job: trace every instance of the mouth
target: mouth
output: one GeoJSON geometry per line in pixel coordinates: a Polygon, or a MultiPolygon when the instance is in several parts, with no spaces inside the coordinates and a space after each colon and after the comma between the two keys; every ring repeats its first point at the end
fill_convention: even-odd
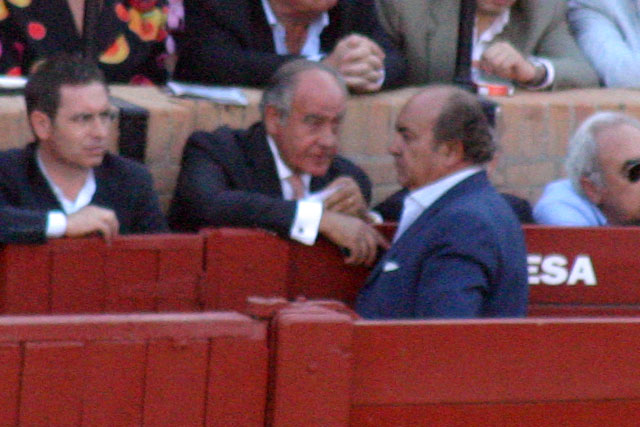
{"type": "Polygon", "coordinates": [[[106,147],[102,145],[94,145],[92,146],[88,146],[84,148],[84,150],[88,155],[95,156],[100,156],[105,154],[106,152],[106,147]]]}

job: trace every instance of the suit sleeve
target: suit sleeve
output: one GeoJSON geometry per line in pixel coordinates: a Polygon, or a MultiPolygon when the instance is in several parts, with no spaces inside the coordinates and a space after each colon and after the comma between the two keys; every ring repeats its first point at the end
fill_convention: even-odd
{"type": "Polygon", "coordinates": [[[184,0],[186,33],[180,48],[180,56],[176,71],[176,79],[199,82],[208,84],[231,85],[264,86],[278,67],[294,57],[276,54],[274,49],[263,50],[257,49],[254,45],[262,43],[266,45],[272,44],[272,37],[270,33],[262,33],[253,26],[248,12],[242,2],[235,8],[217,4],[218,2],[210,0],[184,0]],[[249,38],[269,37],[265,40],[249,41],[249,38]]]}
{"type": "Polygon", "coordinates": [[[433,241],[433,251],[423,260],[418,281],[415,310],[415,317],[437,317],[466,318],[481,317],[485,315],[521,316],[523,311],[523,299],[520,294],[522,287],[514,284],[506,289],[492,287],[490,283],[495,282],[504,262],[500,257],[498,247],[498,231],[480,215],[471,215],[467,212],[454,212],[441,220],[439,228],[442,232],[435,236],[429,236],[433,241]]]}
{"type": "Polygon", "coordinates": [[[370,37],[385,51],[385,79],[383,87],[385,89],[397,87],[405,83],[405,79],[407,68],[407,64],[404,57],[393,42],[379,21],[376,6],[372,0],[357,0],[352,7],[352,14],[357,21],[359,27],[354,30],[360,32],[370,37]]]}
{"type": "Polygon", "coordinates": [[[607,87],[640,87],[640,52],[633,50],[629,41],[617,23],[618,19],[623,20],[632,18],[621,16],[617,18],[612,10],[616,5],[609,5],[604,2],[574,1],[569,3],[568,17],[570,26],[580,47],[591,62],[607,87]]]}
{"type": "Polygon", "coordinates": [[[36,211],[14,208],[4,205],[0,205],[0,243],[4,244],[11,243],[42,243],[46,241],[45,233],[46,231],[47,211],[36,211]]]}
{"type": "MultiPolygon", "coordinates": [[[[5,175],[0,172],[0,243],[38,243],[46,241],[46,235],[47,211],[18,208],[12,205],[11,200],[11,193],[17,189],[11,184],[11,177],[5,175]]],[[[5,171],[7,166],[0,163],[0,167],[5,167],[5,171]]]]}
{"type": "Polygon", "coordinates": [[[555,79],[553,83],[553,88],[557,89],[573,87],[598,87],[598,77],[578,46],[569,31],[566,19],[566,7],[564,1],[557,1],[552,21],[547,27],[546,31],[542,36],[535,51],[535,55],[549,59],[553,64],[555,71],[555,79]]]}
{"type": "Polygon", "coordinates": [[[296,207],[296,201],[287,201],[245,189],[246,181],[251,178],[243,164],[243,160],[232,144],[225,144],[221,138],[214,140],[219,134],[209,134],[201,132],[193,134],[188,140],[184,150],[182,166],[170,215],[170,223],[173,228],[179,230],[195,230],[207,226],[257,227],[274,231],[282,236],[288,236],[294,218],[296,207]]]}

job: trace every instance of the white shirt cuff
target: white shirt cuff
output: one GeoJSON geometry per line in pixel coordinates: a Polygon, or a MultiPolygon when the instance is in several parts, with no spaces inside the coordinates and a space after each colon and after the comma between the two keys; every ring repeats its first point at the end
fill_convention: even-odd
{"type": "Polygon", "coordinates": [[[369,210],[367,213],[368,217],[372,224],[380,224],[384,223],[384,219],[380,213],[374,210],[369,210]]]}
{"type": "Polygon", "coordinates": [[[55,210],[48,213],[46,228],[46,238],[57,238],[61,237],[65,234],[67,226],[67,220],[66,215],[61,211],[57,211],[55,210]]]}
{"type": "Polygon", "coordinates": [[[296,213],[294,219],[290,232],[290,237],[295,240],[307,245],[313,245],[317,237],[323,210],[322,202],[317,202],[300,200],[297,203],[296,213]]]}
{"type": "Polygon", "coordinates": [[[555,79],[555,69],[551,61],[544,58],[531,56],[529,59],[535,66],[539,64],[545,67],[546,71],[546,76],[544,80],[540,84],[536,85],[525,85],[526,88],[530,90],[542,90],[547,88],[551,86],[555,79]]]}

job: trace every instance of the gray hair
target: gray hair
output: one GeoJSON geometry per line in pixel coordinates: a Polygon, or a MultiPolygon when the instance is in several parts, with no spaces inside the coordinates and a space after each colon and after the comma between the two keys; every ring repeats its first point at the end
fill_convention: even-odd
{"type": "Polygon", "coordinates": [[[599,133],[603,130],[624,125],[628,125],[640,129],[640,121],[623,113],[610,111],[602,111],[594,114],[587,118],[577,129],[569,141],[569,145],[567,157],[565,161],[565,167],[569,178],[575,190],[584,196],[584,194],[580,180],[583,177],[587,177],[596,185],[600,187],[604,186],[602,170],[598,157],[599,151],[597,138],[599,133]]]}
{"type": "Polygon", "coordinates": [[[267,106],[273,106],[281,113],[282,120],[286,120],[290,112],[293,96],[298,80],[298,76],[302,73],[311,70],[319,70],[324,71],[331,75],[335,78],[337,84],[346,96],[348,92],[346,84],[341,74],[333,68],[321,62],[316,62],[304,59],[297,59],[285,63],[271,77],[263,93],[260,105],[260,110],[263,120],[265,115],[265,110],[267,106]]]}

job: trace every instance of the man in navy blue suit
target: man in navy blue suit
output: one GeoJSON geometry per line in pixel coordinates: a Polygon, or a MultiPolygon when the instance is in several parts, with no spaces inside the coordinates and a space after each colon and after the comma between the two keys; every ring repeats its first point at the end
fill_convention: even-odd
{"type": "Polygon", "coordinates": [[[492,186],[482,165],[492,159],[495,149],[495,142],[481,107],[475,96],[451,86],[432,86],[410,99],[398,116],[395,137],[389,149],[395,160],[399,183],[411,191],[404,201],[403,210],[393,244],[371,273],[357,300],[356,309],[362,317],[376,319],[403,318],[454,318],[523,316],[526,311],[528,291],[525,245],[520,223],[507,203],[492,186]]]}

